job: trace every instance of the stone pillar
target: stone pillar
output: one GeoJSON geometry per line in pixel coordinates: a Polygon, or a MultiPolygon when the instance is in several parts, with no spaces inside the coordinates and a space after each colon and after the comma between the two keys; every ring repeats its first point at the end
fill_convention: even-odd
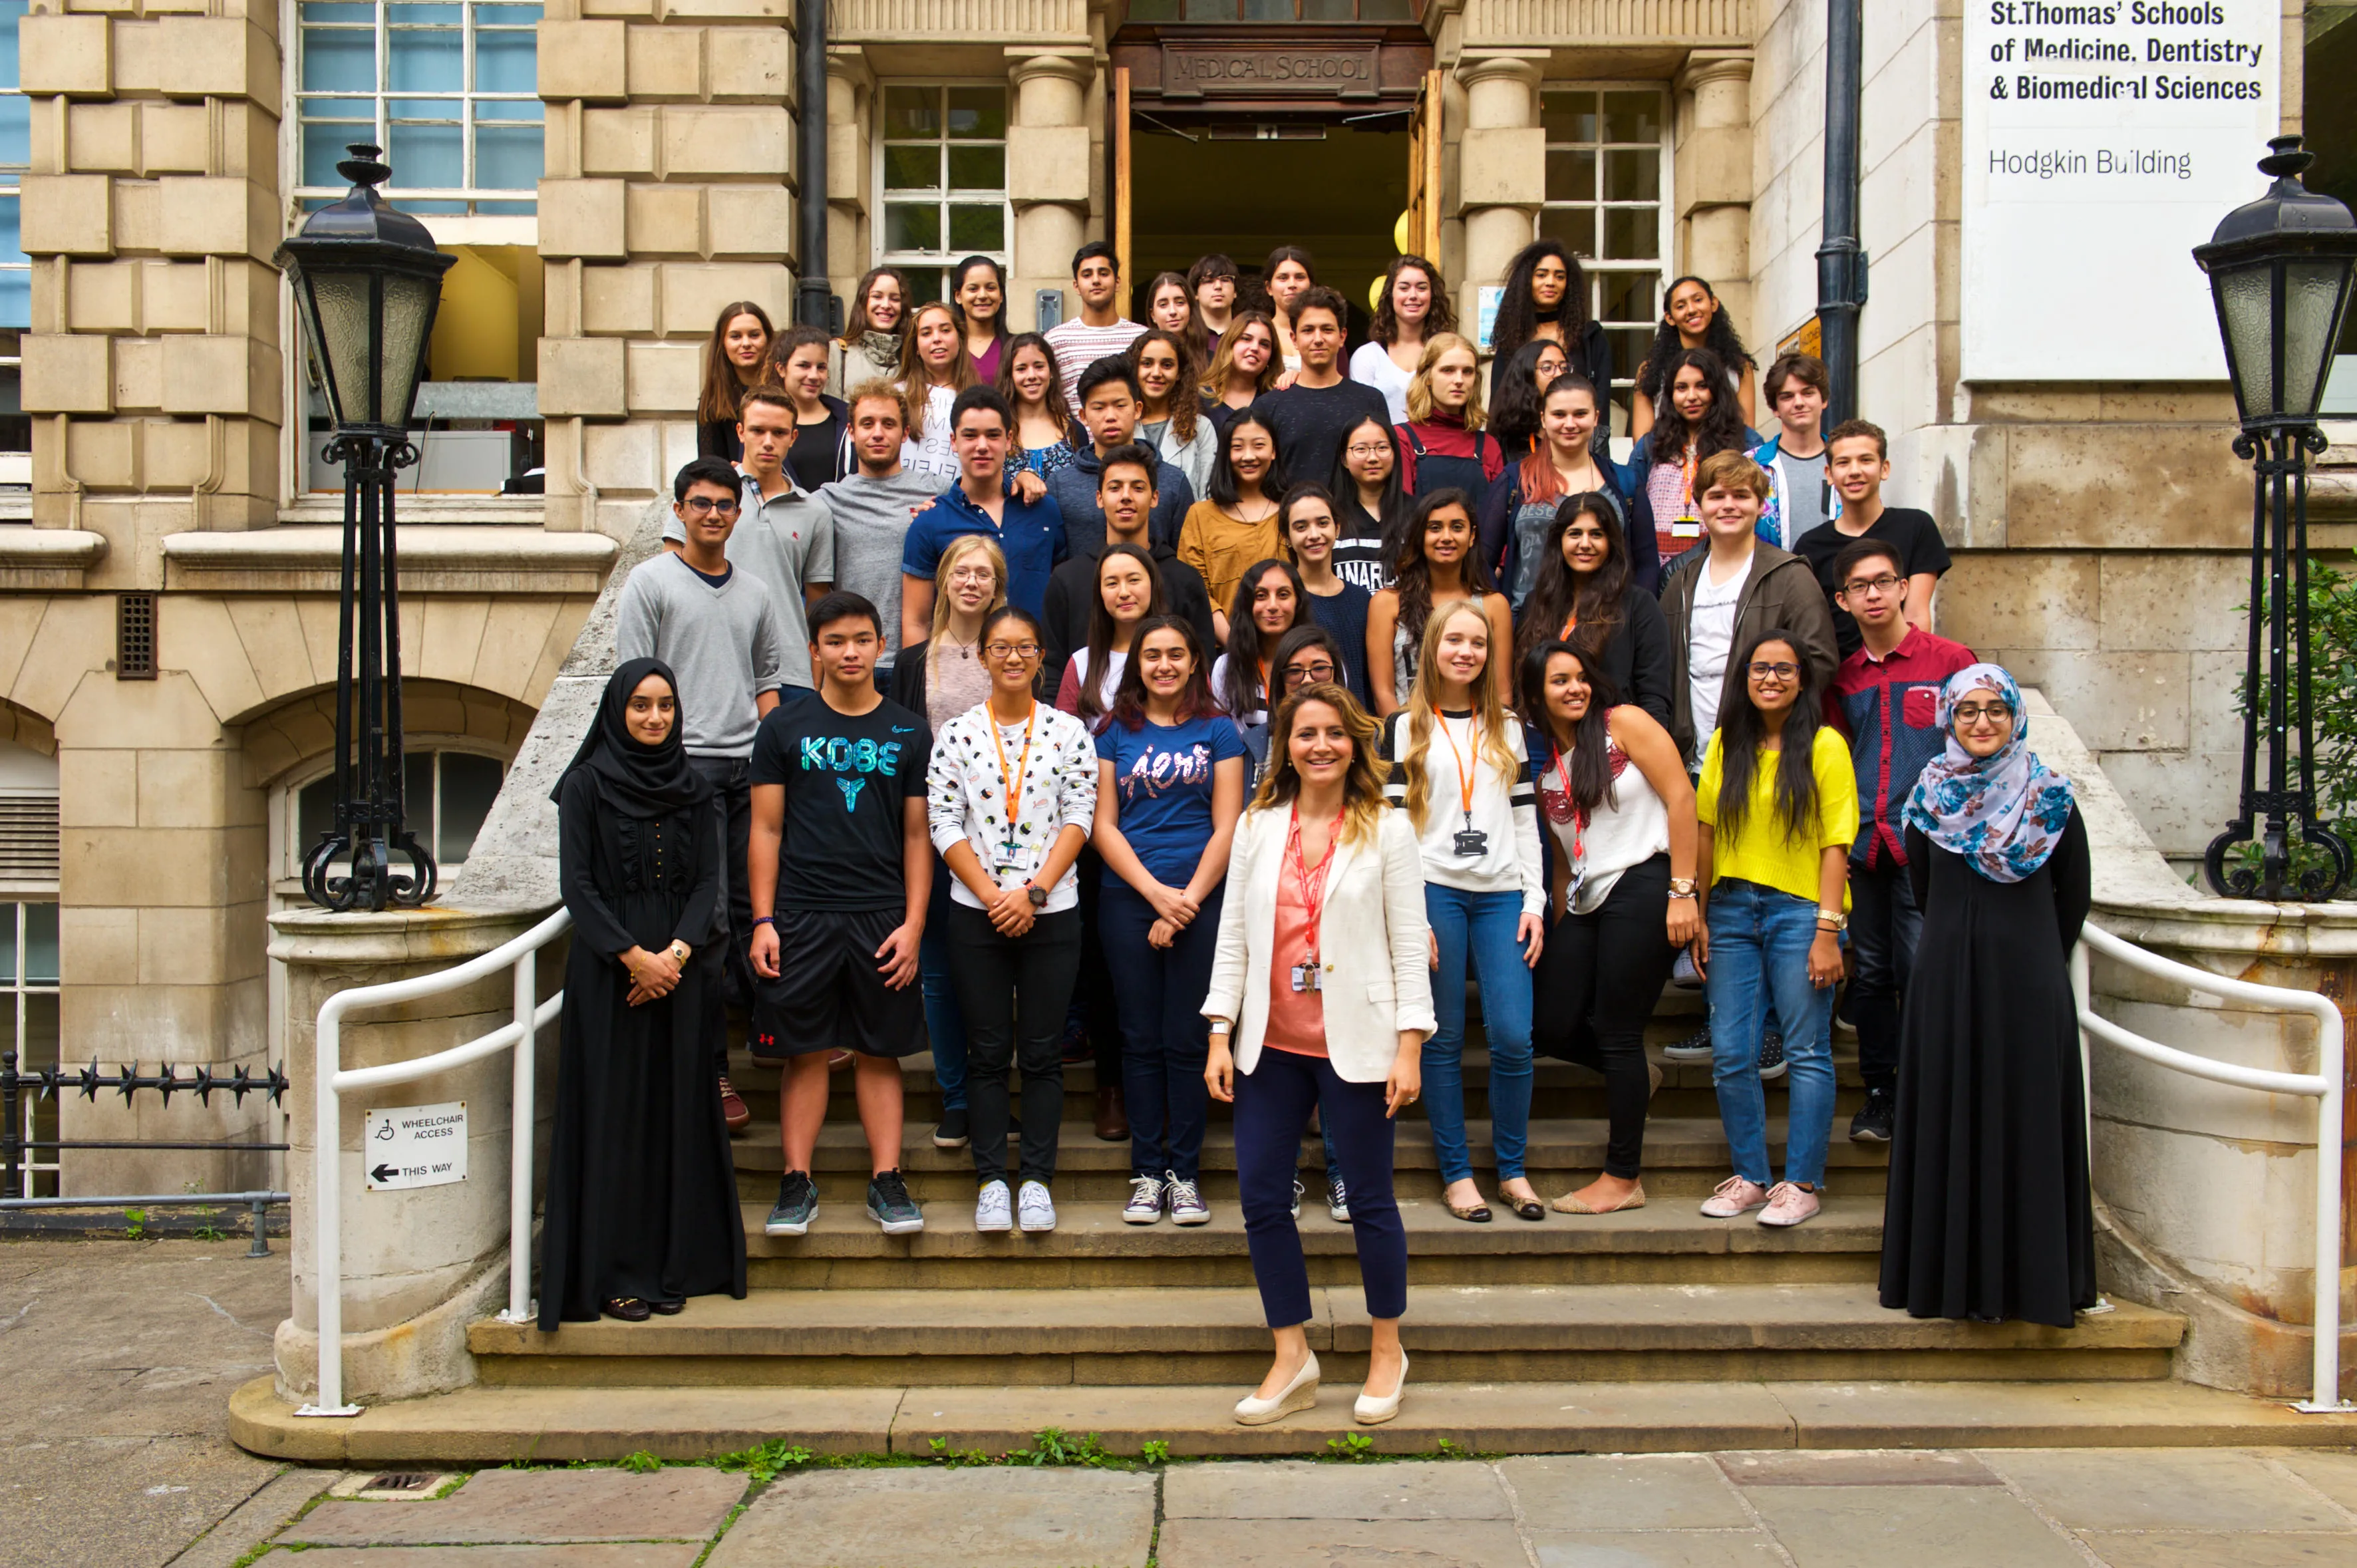
{"type": "Polygon", "coordinates": [[[1071,256],[1082,242],[1090,202],[1092,157],[1085,94],[1096,73],[1086,48],[1050,50],[1011,47],[1006,49],[1009,80],[1015,90],[1014,113],[1008,131],[1006,187],[1017,216],[1007,309],[1009,326],[1019,331],[1036,325],[1035,291],[1069,286],[1071,256]]]}
{"type": "Polygon", "coordinates": [[[1707,278],[1748,339],[1761,332],[1751,312],[1749,232],[1753,185],[1749,91],[1754,59],[1747,50],[1695,50],[1676,80],[1679,111],[1674,134],[1674,189],[1682,258],[1674,270],[1707,278]]]}
{"type": "Polygon", "coordinates": [[[694,455],[694,416],[706,339],[724,303],[751,298],[782,326],[791,318],[797,152],[793,132],[796,84],[789,0],[704,0],[689,8],[648,0],[600,0],[596,17],[544,20],[540,26],[538,90],[548,107],[546,175],[540,186],[540,252],[546,263],[547,325],[537,368],[542,413],[549,422],[548,524],[627,536],[677,467],[694,455]]]}
{"type": "Polygon", "coordinates": [[[1544,133],[1540,124],[1538,91],[1547,51],[1541,49],[1469,51],[1459,58],[1454,73],[1467,94],[1467,119],[1459,149],[1458,191],[1463,219],[1464,268],[1458,309],[1459,320],[1477,321],[1480,287],[1502,282],[1512,257],[1534,238],[1535,215],[1544,198],[1544,133]]]}
{"type": "Polygon", "coordinates": [[[160,537],[191,528],[249,530],[276,521],[282,395],[278,277],[268,259],[282,235],[277,140],[282,97],[277,5],[265,0],[224,0],[193,9],[174,0],[134,0],[67,15],[64,5],[20,19],[21,87],[31,102],[30,169],[22,180],[22,248],[32,260],[31,329],[23,341],[23,409],[34,416],[34,521],[102,533],[109,547],[83,585],[94,590],[161,587],[160,537]]]}
{"type": "MultiPolygon", "coordinates": [[[[350,1402],[372,1402],[447,1391],[475,1380],[466,1324],[506,1305],[512,1055],[504,1051],[447,1074],[343,1097],[339,1130],[344,1394],[350,1402]],[[361,1127],[366,1110],[464,1101],[468,1118],[468,1177],[460,1183],[402,1191],[368,1191],[361,1127]]],[[[274,1337],[279,1396],[298,1402],[317,1391],[318,1264],[313,1200],[317,1058],[316,1024],[321,1004],[339,991],[443,971],[511,940],[548,912],[536,908],[484,914],[437,910],[340,915],[307,908],[274,915],[271,955],[288,963],[289,1182],[293,1264],[293,1311],[274,1337]]],[[[419,1058],[493,1031],[512,1017],[511,972],[506,971],[446,996],[347,1017],[340,1031],[339,1065],[345,1069],[419,1058]]],[[[535,1059],[535,1184],[544,1182],[547,1133],[554,1095],[557,1026],[541,1031],[535,1059]]],[[[566,943],[562,939],[540,953],[537,995],[561,988],[566,943]]]]}
{"type": "Polygon", "coordinates": [[[828,56],[828,196],[830,213],[827,271],[836,295],[845,300],[845,320],[857,303],[851,297],[874,252],[871,244],[871,123],[876,79],[857,48],[831,48],[828,56]]]}

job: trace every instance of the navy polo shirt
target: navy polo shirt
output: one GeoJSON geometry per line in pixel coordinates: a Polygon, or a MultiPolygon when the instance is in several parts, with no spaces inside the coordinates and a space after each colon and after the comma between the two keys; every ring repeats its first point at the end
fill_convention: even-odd
{"type": "Polygon", "coordinates": [[[954,484],[911,521],[906,538],[901,566],[905,575],[931,581],[943,549],[959,536],[975,533],[990,535],[999,545],[1007,561],[1007,602],[1036,616],[1042,612],[1048,580],[1055,565],[1068,557],[1063,515],[1051,497],[1028,504],[1011,495],[1004,499],[1002,521],[996,523],[954,484]]]}

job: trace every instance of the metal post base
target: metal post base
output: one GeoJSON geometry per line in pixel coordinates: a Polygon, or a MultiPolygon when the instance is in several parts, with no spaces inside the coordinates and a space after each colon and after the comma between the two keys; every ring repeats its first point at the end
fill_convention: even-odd
{"type": "Polygon", "coordinates": [[[333,1407],[322,1407],[307,1404],[296,1409],[293,1413],[297,1417],[349,1418],[362,1414],[362,1408],[356,1405],[347,1405],[333,1407]]]}
{"type": "Polygon", "coordinates": [[[2295,1402],[2289,1408],[2303,1413],[2357,1413],[2357,1405],[2346,1401],[2330,1403],[2321,1403],[2311,1401],[2295,1402]]]}

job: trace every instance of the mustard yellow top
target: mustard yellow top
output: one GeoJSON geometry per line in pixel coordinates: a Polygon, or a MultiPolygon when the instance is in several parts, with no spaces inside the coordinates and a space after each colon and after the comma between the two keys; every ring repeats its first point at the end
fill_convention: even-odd
{"type": "MultiPolygon", "coordinates": [[[[1846,851],[1855,843],[1859,825],[1859,806],[1851,756],[1843,736],[1829,725],[1817,729],[1811,761],[1817,787],[1818,809],[1815,831],[1792,839],[1784,838],[1773,800],[1777,754],[1763,750],[1753,773],[1750,806],[1737,834],[1720,832],[1717,821],[1722,773],[1723,729],[1711,735],[1697,787],[1697,813],[1700,823],[1713,828],[1712,882],[1738,879],[1770,887],[1815,903],[1820,896],[1819,869],[1823,849],[1838,845],[1846,851]]],[[[1842,908],[1848,908],[1848,889],[1845,882],[1842,908]]]]}
{"type": "Polygon", "coordinates": [[[1265,521],[1247,523],[1222,509],[1217,502],[1206,499],[1196,502],[1186,514],[1176,546],[1178,559],[1202,575],[1212,607],[1225,615],[1244,572],[1260,560],[1281,556],[1280,539],[1275,511],[1265,521]]]}

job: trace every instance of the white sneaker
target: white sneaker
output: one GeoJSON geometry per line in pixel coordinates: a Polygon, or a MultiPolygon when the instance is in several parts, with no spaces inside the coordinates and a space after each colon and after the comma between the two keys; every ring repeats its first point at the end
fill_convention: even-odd
{"type": "Polygon", "coordinates": [[[1200,1195],[1197,1183],[1178,1178],[1166,1172],[1171,1218],[1179,1226],[1195,1226],[1207,1223],[1211,1217],[1200,1195]]]}
{"type": "Polygon", "coordinates": [[[1162,1180],[1150,1175],[1133,1176],[1133,1193],[1122,1212],[1123,1222],[1134,1225],[1149,1225],[1158,1222],[1164,1211],[1164,1193],[1162,1180]]]}
{"type": "Polygon", "coordinates": [[[974,1224],[977,1232],[1006,1232],[1013,1227],[1008,1189],[1004,1180],[993,1180],[981,1187],[976,1202],[974,1224]]]}
{"type": "Polygon", "coordinates": [[[1297,1221],[1299,1218],[1302,1201],[1306,1190],[1304,1183],[1297,1176],[1292,1183],[1292,1195],[1290,1209],[1291,1217],[1297,1221]]]}
{"type": "Polygon", "coordinates": [[[1055,1230],[1057,1221],[1056,1212],[1048,1187],[1038,1181],[1028,1180],[1022,1183],[1017,1198],[1020,1230],[1028,1233],[1048,1232],[1055,1230]]]}

